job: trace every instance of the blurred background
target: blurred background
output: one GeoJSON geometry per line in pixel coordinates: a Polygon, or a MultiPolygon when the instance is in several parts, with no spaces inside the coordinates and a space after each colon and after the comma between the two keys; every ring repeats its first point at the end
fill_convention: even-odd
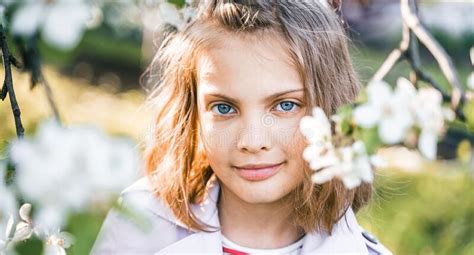
{"type": "MultiPolygon", "coordinates": [[[[75,48],[65,50],[52,46],[43,40],[38,42],[45,77],[51,87],[62,121],[67,124],[93,123],[114,134],[132,137],[140,146],[145,141],[149,124],[152,118],[152,110],[144,104],[146,93],[140,78],[151,60],[161,40],[160,11],[152,6],[143,7],[132,1],[105,1],[104,8],[97,9],[92,22],[97,24],[86,30],[75,48]]],[[[474,254],[474,170],[461,167],[456,163],[445,161],[438,163],[427,163],[415,154],[402,150],[391,152],[391,167],[377,172],[375,184],[376,188],[373,201],[357,215],[361,223],[395,254],[474,254]]],[[[342,15],[352,41],[351,48],[354,64],[365,85],[391,51],[400,45],[402,24],[398,0],[344,0],[342,6],[342,15]]],[[[473,68],[469,59],[469,49],[474,46],[474,1],[448,1],[418,1],[420,14],[424,23],[452,58],[463,85],[473,68]]],[[[32,134],[40,122],[53,116],[42,86],[30,87],[30,73],[13,70],[13,81],[26,134],[32,134]]],[[[12,111],[8,97],[0,105],[0,151],[4,149],[8,141],[16,135],[12,111]]],[[[422,66],[438,83],[449,86],[432,56],[422,48],[421,53],[422,66]]],[[[408,77],[410,66],[402,60],[385,79],[392,85],[400,75],[408,77]]],[[[101,224],[84,224],[90,233],[96,233],[101,224]]],[[[449,147],[449,141],[443,156],[456,153],[456,147],[449,147]]],[[[19,55],[12,38],[8,38],[14,55],[19,55]]],[[[4,78],[4,68],[0,67],[0,75],[4,78]]]]}

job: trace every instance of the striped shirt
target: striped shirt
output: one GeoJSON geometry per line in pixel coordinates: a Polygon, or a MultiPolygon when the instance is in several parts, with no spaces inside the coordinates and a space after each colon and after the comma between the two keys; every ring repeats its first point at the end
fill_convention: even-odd
{"type": "Polygon", "coordinates": [[[275,249],[258,249],[245,247],[237,244],[227,238],[222,234],[223,254],[226,255],[237,255],[260,254],[267,254],[272,255],[277,254],[298,255],[301,250],[303,242],[303,237],[294,243],[284,247],[275,249]]]}

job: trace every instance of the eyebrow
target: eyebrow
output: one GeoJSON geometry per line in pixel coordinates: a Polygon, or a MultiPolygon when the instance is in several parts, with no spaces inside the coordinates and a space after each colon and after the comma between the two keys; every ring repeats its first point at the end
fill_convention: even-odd
{"type": "MultiPolygon", "coordinates": [[[[264,100],[265,101],[269,101],[271,100],[287,94],[295,92],[304,91],[304,89],[293,89],[295,90],[290,90],[276,93],[266,97],[264,100]]],[[[205,95],[208,96],[218,97],[234,103],[238,103],[238,100],[230,97],[226,95],[219,93],[212,93],[205,95]]]]}

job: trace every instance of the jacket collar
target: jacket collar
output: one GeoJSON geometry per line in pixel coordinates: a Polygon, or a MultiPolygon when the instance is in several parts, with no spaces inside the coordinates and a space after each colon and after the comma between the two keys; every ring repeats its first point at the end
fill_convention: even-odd
{"type": "MultiPolygon", "coordinates": [[[[369,254],[365,242],[361,234],[360,226],[358,224],[352,209],[350,207],[341,219],[336,223],[330,236],[323,233],[312,232],[306,234],[303,240],[303,246],[301,254],[369,254]]],[[[191,231],[189,235],[157,252],[156,254],[185,253],[214,254],[222,254],[221,231],[209,232],[199,232],[191,231]]],[[[209,182],[207,195],[202,204],[193,204],[191,209],[201,221],[216,227],[220,227],[217,208],[217,204],[220,188],[218,182],[215,178],[209,182]]],[[[186,225],[175,217],[171,210],[153,195],[149,197],[148,205],[149,209],[159,216],[185,229],[188,229],[186,225]]],[[[138,186],[144,187],[149,190],[151,186],[147,179],[143,178],[139,182],[138,186]]]]}

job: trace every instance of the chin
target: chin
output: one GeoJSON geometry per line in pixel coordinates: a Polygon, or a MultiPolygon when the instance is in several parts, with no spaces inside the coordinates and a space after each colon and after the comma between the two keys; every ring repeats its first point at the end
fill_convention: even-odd
{"type": "Polygon", "coordinates": [[[266,193],[261,194],[257,193],[253,193],[248,195],[246,194],[239,194],[239,197],[244,201],[247,203],[252,204],[256,204],[273,203],[280,200],[281,197],[277,196],[272,196],[266,192],[266,193]]]}
{"type": "Polygon", "coordinates": [[[246,202],[251,204],[274,203],[280,201],[284,197],[290,193],[293,189],[284,186],[286,183],[273,183],[275,182],[263,183],[255,182],[251,183],[244,188],[240,188],[237,190],[235,190],[236,195],[242,200],[246,202]]]}

